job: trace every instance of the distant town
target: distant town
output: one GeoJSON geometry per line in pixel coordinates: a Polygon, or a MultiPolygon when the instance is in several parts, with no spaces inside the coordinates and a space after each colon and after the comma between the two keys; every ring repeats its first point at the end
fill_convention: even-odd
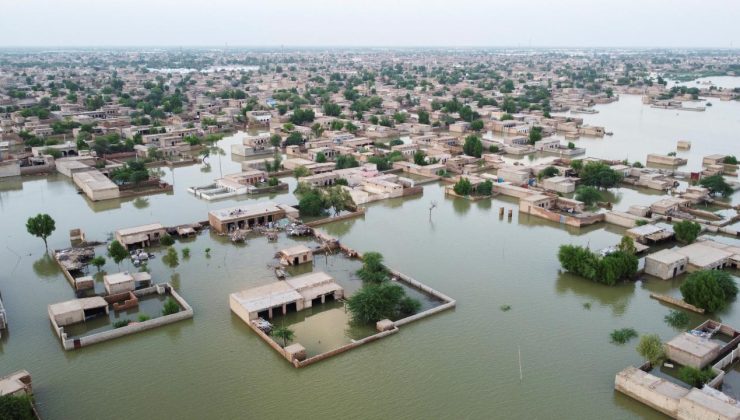
{"type": "MultiPolygon", "coordinates": [[[[254,375],[238,381],[272,380],[281,386],[367,359],[380,371],[385,359],[425,361],[421,370],[435,368],[439,334],[455,338],[444,349],[451,354],[482,339],[461,325],[472,322],[493,340],[509,340],[505,333],[488,334],[489,323],[517,325],[517,339],[499,352],[480,349],[480,359],[509,357],[497,380],[520,385],[538,381],[531,348],[551,346],[545,341],[518,344],[528,323],[542,323],[548,331],[563,331],[556,320],[516,317],[550,301],[573,313],[573,331],[592,321],[607,329],[597,339],[569,338],[584,352],[612,359],[604,370],[581,366],[602,394],[596,402],[613,416],[740,419],[740,322],[735,301],[740,263],[740,202],[738,170],[740,119],[740,56],[735,50],[307,48],[0,49],[0,202],[4,249],[0,257],[0,418],[101,417],[76,406],[75,394],[110,385],[136,387],[151,381],[136,365],[160,352],[191,351],[201,360],[222,360],[227,370],[250,365],[254,375]],[[581,299],[575,303],[558,295],[519,295],[524,289],[554,289],[581,299]],[[656,322],[639,322],[647,313],[663,310],[656,322]],[[91,381],[83,372],[90,368],[107,380],[91,381]],[[612,315],[601,324],[599,310],[611,307],[612,315]],[[616,294],[633,306],[612,307],[616,294]],[[62,377],[77,387],[70,395],[62,377]]],[[[556,350],[547,363],[579,363],[556,350]]],[[[166,397],[140,394],[125,400],[128,405],[166,397]]],[[[127,416],[148,417],[133,407],[127,416]]],[[[384,396],[368,388],[367,399],[384,396]]]]}

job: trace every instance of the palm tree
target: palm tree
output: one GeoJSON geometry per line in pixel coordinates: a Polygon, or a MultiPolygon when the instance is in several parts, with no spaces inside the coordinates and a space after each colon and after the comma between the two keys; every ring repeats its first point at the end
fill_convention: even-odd
{"type": "Polygon", "coordinates": [[[277,338],[282,339],[283,343],[283,347],[286,347],[288,342],[293,340],[295,335],[294,331],[284,326],[276,328],[272,331],[272,335],[277,338]]]}

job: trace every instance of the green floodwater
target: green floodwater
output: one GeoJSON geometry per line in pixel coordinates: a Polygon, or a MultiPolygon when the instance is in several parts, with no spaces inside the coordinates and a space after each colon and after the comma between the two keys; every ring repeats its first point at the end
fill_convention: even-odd
{"type": "MultiPolygon", "coordinates": [[[[296,203],[292,193],[209,202],[194,198],[185,190],[241,168],[228,156],[229,144],[240,140],[238,135],[220,142],[228,153],[220,158],[212,155],[210,170],[199,165],[165,170],[175,193],[90,204],[63,175],[0,182],[0,285],[11,328],[0,341],[0,374],[26,368],[32,373],[37,405],[43,418],[255,418],[299,415],[310,418],[659,418],[659,413],[613,391],[614,374],[626,366],[642,362],[634,350],[636,340],[620,347],[609,342],[610,331],[630,326],[640,333],[658,333],[666,341],[678,332],[662,321],[670,308],[649,298],[650,291],[677,295],[681,279],[640,281],[609,288],[560,272],[556,254],[559,244],[574,243],[597,249],[617,243],[624,230],[605,225],[575,230],[515,212],[512,220],[498,218],[498,207],[516,208],[516,200],[501,198],[476,202],[446,197],[440,184],[425,185],[423,196],[373,203],[364,217],[323,226],[323,230],[359,251],[377,250],[384,254],[387,264],[458,300],[456,309],[402,327],[400,333],[301,370],[294,369],[228,310],[228,293],[273,281],[273,255],[289,241],[282,236],[276,244],[259,237],[239,246],[208,232],[174,246],[191,248],[191,257],[172,269],[161,264],[161,249],[150,266],[154,282],[170,281],[195,310],[194,319],[66,353],[49,325],[46,305],[75,297],[53,261],[44,257],[43,242],[25,233],[25,218],[46,211],[57,220],[57,230],[50,240],[50,248],[68,247],[68,230],[82,227],[90,240],[106,240],[115,229],[154,222],[172,225],[206,219],[207,211],[257,199],[296,203]],[[438,203],[429,221],[430,203],[438,203]],[[501,312],[500,305],[511,305],[511,311],[501,312]],[[213,249],[206,259],[204,248],[213,249]]],[[[598,107],[600,114],[583,116],[588,123],[604,125],[615,136],[577,141],[593,157],[644,159],[647,153],[672,151],[678,139],[693,140],[688,166],[697,166],[704,154],[739,153],[740,103],[716,101],[705,113],[679,113],[645,107],[636,96],[623,96],[618,103],[598,107]]],[[[613,191],[617,209],[658,200],[662,194],[638,189],[621,188],[613,191]]],[[[330,305],[316,312],[321,325],[346,326],[340,307],[330,305]]],[[[316,269],[352,270],[337,256],[317,259],[316,269]]],[[[713,317],[740,327],[740,302],[713,317]]],[[[318,342],[321,334],[295,320],[297,335],[318,342]]],[[[361,331],[328,334],[338,343],[361,331]]],[[[706,318],[691,314],[692,326],[706,318]]],[[[115,272],[115,263],[104,268],[115,272]]],[[[739,192],[731,200],[739,203],[739,192]]]]}

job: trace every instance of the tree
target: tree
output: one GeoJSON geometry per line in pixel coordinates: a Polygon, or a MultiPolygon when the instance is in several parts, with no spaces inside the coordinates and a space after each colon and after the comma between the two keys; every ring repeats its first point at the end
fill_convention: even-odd
{"type": "Polygon", "coordinates": [[[430,124],[430,117],[428,112],[422,109],[417,112],[419,124],[430,124]]]}
{"type": "Polygon", "coordinates": [[[349,191],[341,186],[337,185],[329,188],[328,193],[327,204],[334,209],[333,210],[335,216],[339,214],[340,212],[348,209],[354,207],[355,204],[349,191]]]}
{"type": "Polygon", "coordinates": [[[355,167],[359,167],[359,163],[353,155],[341,155],[336,158],[335,164],[335,169],[343,169],[355,167]]]}
{"type": "Polygon", "coordinates": [[[683,220],[685,221],[678,222],[673,225],[673,229],[675,233],[676,239],[681,242],[687,244],[693,243],[696,239],[701,231],[701,224],[687,220],[683,220]]]}
{"type": "Polygon", "coordinates": [[[180,306],[174,298],[170,297],[165,301],[165,303],[163,307],[162,314],[165,316],[177,313],[180,311],[180,306]]]}
{"type": "Polygon", "coordinates": [[[183,259],[189,259],[190,257],[190,248],[188,247],[184,247],[181,251],[183,259]]]}
{"type": "Polygon", "coordinates": [[[319,163],[326,163],[327,159],[324,153],[323,152],[319,152],[316,156],[316,162],[319,163]]]}
{"type": "Polygon", "coordinates": [[[704,369],[699,369],[689,366],[682,366],[677,373],[680,380],[696,388],[702,388],[704,384],[711,381],[715,377],[715,373],[713,372],[711,367],[707,367],[704,369]]]}
{"type": "Polygon", "coordinates": [[[621,251],[617,251],[602,257],[595,254],[588,249],[583,247],[571,245],[561,245],[558,254],[558,258],[562,267],[566,270],[592,281],[612,286],[620,279],[625,278],[629,278],[635,275],[638,265],[638,258],[634,255],[621,251]]]}
{"type": "Polygon", "coordinates": [[[426,155],[423,150],[418,150],[414,153],[413,157],[414,163],[417,165],[423,166],[427,165],[426,159],[426,155]]]}
{"type": "Polygon", "coordinates": [[[318,123],[314,123],[311,127],[311,130],[315,137],[317,138],[321,136],[323,134],[324,130],[323,126],[322,125],[318,123]]]}
{"type": "Polygon", "coordinates": [[[301,145],[305,142],[304,141],[303,136],[297,131],[295,131],[290,133],[286,139],[285,144],[286,146],[301,145]]]}
{"type": "Polygon", "coordinates": [[[44,242],[46,250],[48,251],[48,246],[47,239],[55,230],[55,222],[53,218],[47,214],[37,214],[37,215],[28,219],[26,224],[27,232],[32,235],[41,238],[44,242]]]}
{"type": "Polygon", "coordinates": [[[165,256],[162,257],[162,261],[168,266],[171,268],[176,268],[179,264],[179,259],[177,251],[173,247],[169,247],[165,256]]]}
{"type": "Polygon", "coordinates": [[[23,420],[33,420],[37,419],[36,413],[34,412],[32,402],[32,397],[26,394],[16,395],[8,394],[6,395],[0,395],[0,418],[4,419],[23,420]]]}
{"type": "Polygon", "coordinates": [[[503,93],[512,93],[514,89],[514,83],[511,79],[505,79],[500,87],[500,92],[503,93]]]}
{"type": "Polygon", "coordinates": [[[100,271],[100,268],[104,266],[106,262],[106,259],[102,256],[95,256],[90,262],[92,265],[96,267],[97,271],[100,271]]]}
{"type": "Polygon", "coordinates": [[[379,283],[387,280],[388,276],[387,270],[383,263],[383,255],[377,252],[366,252],[362,257],[363,264],[362,268],[357,271],[357,275],[363,280],[368,282],[379,283]]]}
{"type": "Polygon", "coordinates": [[[462,196],[466,196],[470,194],[472,190],[472,183],[466,178],[462,177],[453,185],[453,191],[458,195],[462,196]]]}
{"type": "Polygon", "coordinates": [[[482,153],[483,149],[482,143],[479,137],[474,135],[471,135],[466,137],[463,147],[463,150],[466,155],[478,158],[480,158],[482,153]]]}
{"type": "Polygon", "coordinates": [[[108,248],[108,254],[120,268],[120,263],[124,260],[129,257],[129,254],[125,247],[117,240],[113,240],[108,248]]]}
{"type": "Polygon", "coordinates": [[[282,340],[283,342],[283,347],[286,347],[288,342],[292,341],[294,339],[295,335],[294,331],[287,327],[282,326],[276,328],[272,330],[271,335],[282,340]]]}
{"type": "Polygon", "coordinates": [[[619,243],[617,247],[618,247],[619,251],[623,252],[627,254],[634,255],[638,252],[634,244],[634,240],[628,236],[623,236],[619,243]]]}
{"type": "Polygon", "coordinates": [[[542,140],[542,127],[538,126],[534,126],[530,129],[529,134],[528,144],[533,145],[538,141],[542,140]]]}
{"type": "Polygon", "coordinates": [[[734,299],[738,292],[738,287],[732,278],[727,272],[714,270],[701,270],[690,274],[685,282],[679,287],[684,300],[690,304],[704,309],[709,312],[715,312],[724,308],[729,300],[734,299]]]}
{"type": "Polygon", "coordinates": [[[482,120],[478,119],[477,119],[471,122],[471,129],[477,132],[479,132],[484,128],[484,124],[482,120]]]}
{"type": "Polygon", "coordinates": [[[733,192],[733,190],[727,182],[726,182],[721,174],[718,174],[706,177],[705,177],[700,180],[700,185],[708,189],[712,195],[720,194],[725,197],[730,196],[733,192]]]}
{"type": "Polygon", "coordinates": [[[341,107],[337,104],[330,102],[328,102],[323,105],[323,111],[325,115],[329,116],[333,116],[335,117],[340,115],[341,111],[341,107]]]}
{"type": "Polygon", "coordinates": [[[174,239],[169,234],[165,233],[160,239],[160,244],[163,246],[172,246],[174,243],[174,239]]]}
{"type": "Polygon", "coordinates": [[[666,357],[664,348],[659,336],[656,334],[648,334],[641,337],[636,350],[642,357],[649,361],[652,366],[658,366],[666,357]]]}
{"type": "Polygon", "coordinates": [[[617,186],[622,179],[622,175],[603,163],[599,162],[588,162],[579,172],[579,176],[583,185],[595,187],[601,189],[607,189],[617,186]]]}
{"type": "Polygon", "coordinates": [[[387,282],[383,282],[378,284],[368,284],[364,286],[347,300],[347,307],[351,314],[354,322],[365,323],[369,323],[376,322],[382,319],[392,318],[399,314],[399,303],[405,297],[405,293],[401,286],[387,282]]]}
{"type": "Polygon", "coordinates": [[[556,167],[552,166],[548,166],[542,170],[538,175],[542,178],[548,178],[553,177],[559,175],[559,171],[556,167]]]}
{"type": "Polygon", "coordinates": [[[274,134],[270,136],[270,144],[275,148],[277,148],[281,146],[282,140],[281,136],[278,134],[274,134]]]}
{"type": "Polygon", "coordinates": [[[588,186],[582,186],[577,189],[575,199],[582,202],[588,206],[591,206],[595,203],[601,200],[601,194],[596,188],[588,186]]]}
{"type": "Polygon", "coordinates": [[[349,122],[346,122],[344,126],[345,128],[348,132],[353,134],[357,132],[358,128],[357,126],[352,123],[348,121],[349,122]]]}
{"type": "Polygon", "coordinates": [[[310,175],[310,171],[304,166],[299,166],[294,169],[294,176],[295,178],[299,178],[304,177],[310,175]]]}
{"type": "Polygon", "coordinates": [[[299,201],[299,211],[302,216],[319,216],[324,213],[324,211],[326,208],[326,204],[320,192],[315,190],[311,190],[303,195],[299,201]]]}
{"type": "Polygon", "coordinates": [[[490,180],[486,180],[480,184],[476,187],[476,193],[479,195],[487,196],[492,194],[493,184],[494,183],[490,180]]]}

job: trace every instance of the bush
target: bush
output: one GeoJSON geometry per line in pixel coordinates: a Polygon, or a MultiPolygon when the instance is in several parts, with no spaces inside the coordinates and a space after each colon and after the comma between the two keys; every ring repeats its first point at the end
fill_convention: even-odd
{"type": "MultiPolygon", "coordinates": [[[[622,175],[605,164],[598,162],[589,162],[579,171],[575,168],[579,172],[579,176],[583,185],[595,187],[601,189],[607,189],[617,186],[622,179],[622,175]]],[[[572,167],[574,162],[581,162],[579,161],[573,161],[571,164],[572,167]]]]}
{"type": "Polygon", "coordinates": [[[664,321],[671,326],[675,328],[682,329],[686,327],[690,321],[689,317],[686,313],[679,311],[675,310],[671,310],[668,315],[664,316],[664,321]]]}
{"type": "Polygon", "coordinates": [[[357,271],[357,275],[364,281],[379,283],[388,279],[388,273],[386,268],[383,264],[383,255],[377,252],[366,252],[363,256],[363,267],[357,271]]]}
{"type": "Polygon", "coordinates": [[[406,296],[400,300],[398,308],[401,315],[407,316],[412,315],[418,312],[421,308],[421,304],[419,301],[408,296],[406,296]]]}
{"type": "Polygon", "coordinates": [[[685,282],[679,287],[684,300],[688,303],[704,309],[709,312],[715,312],[722,309],[726,306],[728,301],[735,298],[738,292],[738,287],[730,275],[726,272],[714,270],[702,270],[690,274],[685,282]]]}
{"type": "Polygon", "coordinates": [[[486,180],[480,184],[476,187],[476,194],[484,196],[488,196],[492,194],[493,184],[494,183],[490,180],[486,180]]]}
{"type": "Polygon", "coordinates": [[[548,178],[553,177],[557,175],[559,175],[559,170],[553,166],[548,166],[542,170],[538,175],[542,178],[548,178]]]}
{"type": "Polygon", "coordinates": [[[626,278],[630,278],[635,275],[638,265],[638,259],[636,256],[624,251],[617,251],[602,257],[595,254],[588,249],[579,246],[567,245],[561,245],[558,254],[558,258],[563,268],[580,276],[592,281],[612,286],[620,279],[626,278]]]}
{"type": "Polygon", "coordinates": [[[127,319],[123,320],[120,320],[113,323],[113,327],[115,328],[119,328],[127,326],[131,321],[127,319]]]}
{"type": "Polygon", "coordinates": [[[325,201],[319,191],[311,190],[306,193],[302,195],[299,201],[299,211],[302,216],[319,216],[323,214],[326,208],[325,201]]]}
{"type": "Polygon", "coordinates": [[[279,181],[278,178],[274,177],[270,177],[268,181],[268,185],[273,187],[279,185],[279,181]]]}
{"type": "Polygon", "coordinates": [[[31,396],[23,395],[18,396],[12,395],[0,395],[0,419],[27,420],[35,420],[36,418],[33,409],[31,396]]]}
{"type": "Polygon", "coordinates": [[[474,135],[471,135],[466,137],[463,147],[463,150],[466,155],[478,158],[480,158],[482,153],[483,148],[482,143],[479,137],[474,135]]]}
{"type": "Polygon", "coordinates": [[[180,311],[180,307],[176,300],[170,296],[166,301],[163,308],[162,313],[165,316],[177,313],[180,311]]]}
{"type": "Polygon", "coordinates": [[[675,233],[676,239],[682,243],[689,244],[695,241],[699,234],[701,230],[701,225],[697,223],[687,220],[685,220],[674,224],[673,229],[675,233]]]}
{"type": "Polygon", "coordinates": [[[651,334],[649,335],[643,335],[640,339],[639,343],[636,349],[641,356],[650,362],[652,366],[658,366],[666,358],[664,348],[659,336],[656,334],[651,334]]]}
{"type": "Polygon", "coordinates": [[[708,189],[712,195],[720,194],[726,197],[732,194],[733,190],[720,174],[716,174],[711,176],[705,177],[700,180],[700,185],[708,189]]]}
{"type": "Polygon", "coordinates": [[[140,314],[138,317],[138,321],[140,322],[144,322],[151,319],[151,317],[146,314],[140,314]]]}
{"type": "Polygon", "coordinates": [[[716,376],[714,372],[708,367],[702,370],[693,367],[687,366],[682,366],[678,372],[678,376],[680,380],[694,387],[698,388],[702,388],[703,385],[709,382],[716,376]]]}
{"type": "Polygon", "coordinates": [[[469,195],[472,189],[472,185],[470,181],[466,178],[461,177],[458,182],[453,185],[453,190],[457,195],[465,196],[469,195]]]}
{"type": "Polygon", "coordinates": [[[165,234],[165,235],[161,237],[160,242],[161,245],[164,246],[172,246],[174,243],[174,239],[169,234],[165,234]]]}
{"type": "Polygon", "coordinates": [[[181,251],[183,259],[188,259],[190,256],[190,248],[186,247],[181,250],[181,251]]]}
{"type": "Polygon", "coordinates": [[[389,319],[394,318],[400,315],[407,315],[402,312],[402,309],[411,309],[418,308],[417,304],[407,300],[404,290],[401,286],[387,282],[377,284],[367,284],[347,300],[347,307],[352,315],[353,322],[366,323],[376,322],[382,319],[389,319]],[[403,308],[401,306],[403,301],[403,308]]]}
{"type": "Polygon", "coordinates": [[[723,163],[726,164],[732,165],[736,165],[738,164],[738,160],[737,159],[734,155],[724,156],[723,163]]]}
{"type": "Polygon", "coordinates": [[[631,328],[625,328],[621,329],[615,330],[610,334],[611,342],[617,344],[624,344],[634,338],[638,336],[637,332],[631,328]]]}

